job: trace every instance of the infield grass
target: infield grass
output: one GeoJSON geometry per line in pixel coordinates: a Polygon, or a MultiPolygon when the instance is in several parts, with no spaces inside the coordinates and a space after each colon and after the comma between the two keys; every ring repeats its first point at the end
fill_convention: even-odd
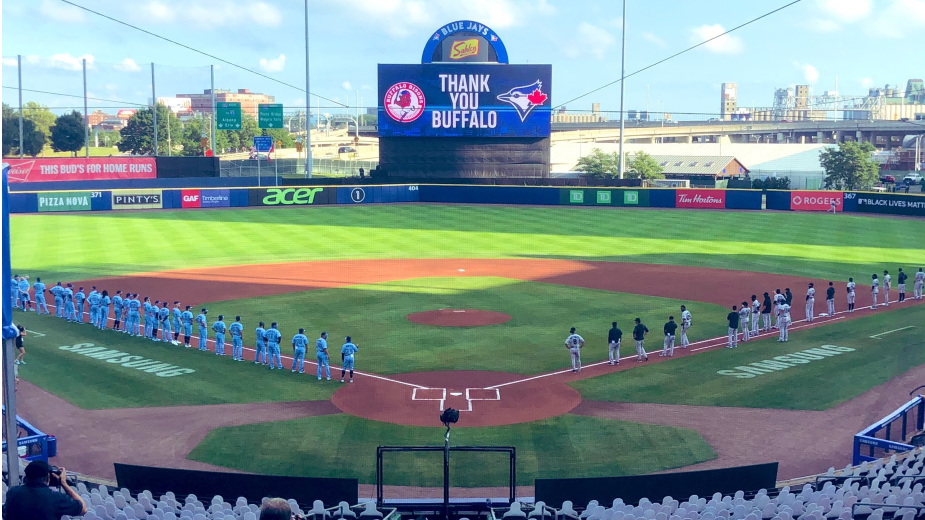
{"type": "MultiPolygon", "coordinates": [[[[593,477],[643,474],[697,463],[715,458],[717,454],[696,431],[690,429],[642,424],[566,414],[562,416],[535,422],[486,428],[455,428],[452,434],[453,446],[517,446],[518,485],[532,485],[535,479],[572,476],[593,477]]],[[[442,445],[444,429],[408,426],[372,421],[341,414],[337,415],[215,429],[188,455],[189,459],[255,473],[315,477],[356,477],[363,485],[376,483],[376,447],[382,445],[442,445]]],[[[436,487],[442,486],[442,452],[408,454],[386,454],[385,485],[436,487]]],[[[450,485],[464,487],[506,486],[508,470],[507,454],[477,455],[452,453],[450,485]]]]}

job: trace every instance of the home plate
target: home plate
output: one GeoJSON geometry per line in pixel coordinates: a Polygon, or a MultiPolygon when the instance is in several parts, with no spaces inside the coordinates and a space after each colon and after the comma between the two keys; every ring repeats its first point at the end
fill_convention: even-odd
{"type": "Polygon", "coordinates": [[[453,396],[461,396],[464,394],[461,392],[450,392],[450,395],[453,396]]]}

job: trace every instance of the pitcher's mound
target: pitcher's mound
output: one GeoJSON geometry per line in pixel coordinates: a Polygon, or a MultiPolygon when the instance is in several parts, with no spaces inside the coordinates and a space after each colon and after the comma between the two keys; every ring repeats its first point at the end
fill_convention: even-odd
{"type": "Polygon", "coordinates": [[[421,324],[438,326],[459,327],[471,327],[492,325],[505,323],[511,320],[511,316],[504,313],[474,309],[440,309],[409,314],[407,318],[410,322],[421,324]]]}

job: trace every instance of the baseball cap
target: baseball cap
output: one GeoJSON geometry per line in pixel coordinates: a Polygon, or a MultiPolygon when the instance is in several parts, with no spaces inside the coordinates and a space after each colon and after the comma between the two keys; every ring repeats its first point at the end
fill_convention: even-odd
{"type": "Polygon", "coordinates": [[[31,480],[44,480],[50,474],[50,468],[46,461],[37,460],[30,463],[25,469],[25,478],[31,480]]]}

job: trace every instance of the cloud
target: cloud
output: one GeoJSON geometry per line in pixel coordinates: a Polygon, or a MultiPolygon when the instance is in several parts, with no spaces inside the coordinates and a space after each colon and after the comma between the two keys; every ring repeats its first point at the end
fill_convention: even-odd
{"type": "Polygon", "coordinates": [[[270,27],[280,26],[282,19],[282,15],[276,6],[264,1],[251,2],[246,0],[151,0],[137,7],[132,5],[132,13],[137,18],[150,22],[165,23],[190,22],[200,25],[216,28],[222,27],[254,24],[270,27]]]}
{"type": "Polygon", "coordinates": [[[278,58],[270,58],[272,59],[261,58],[259,61],[259,67],[263,70],[267,72],[277,72],[282,71],[285,66],[286,58],[285,54],[280,54],[278,58]]]}
{"type": "Polygon", "coordinates": [[[875,4],[873,0],[815,0],[814,9],[816,16],[810,20],[809,28],[818,32],[831,32],[847,29],[855,29],[871,36],[892,39],[899,39],[917,35],[925,29],[925,0],[880,0],[875,4]]]}
{"type": "Polygon", "coordinates": [[[817,69],[813,65],[807,64],[803,64],[802,68],[804,72],[805,79],[812,84],[818,81],[819,77],[819,73],[817,69]]]}
{"type": "Polygon", "coordinates": [[[72,71],[82,71],[82,60],[86,59],[88,69],[94,68],[95,57],[90,54],[86,54],[79,56],[73,56],[68,53],[59,53],[51,56],[47,61],[43,60],[37,56],[32,55],[27,57],[27,62],[34,63],[40,63],[48,67],[72,71]]]}
{"type": "Polygon", "coordinates": [[[820,12],[823,17],[836,22],[853,23],[860,21],[868,17],[872,10],[872,0],[816,0],[816,10],[820,12]]]}
{"type": "MultiPolygon", "coordinates": [[[[740,38],[732,35],[724,35],[710,41],[703,46],[708,50],[718,54],[736,54],[741,53],[744,49],[744,45],[740,38]]],[[[691,42],[697,44],[718,36],[726,31],[721,24],[716,24],[712,25],[704,25],[692,29],[691,42]]]]}
{"type": "Polygon", "coordinates": [[[349,81],[345,81],[342,83],[342,87],[347,90],[353,90],[353,88],[350,82],[349,81]]]}
{"type": "Polygon", "coordinates": [[[874,85],[874,81],[872,78],[868,77],[862,77],[860,81],[861,85],[865,88],[869,88],[873,86],[874,85]]]}
{"type": "Polygon", "coordinates": [[[2,58],[2,65],[4,66],[8,66],[17,67],[18,65],[18,60],[15,58],[2,58]]]}
{"type": "Polygon", "coordinates": [[[40,14],[44,17],[52,20],[58,22],[75,23],[79,23],[85,20],[84,12],[76,7],[58,1],[50,0],[42,0],[39,9],[40,14]]]}
{"type": "Polygon", "coordinates": [[[918,37],[925,29],[925,0],[891,0],[886,8],[878,8],[873,19],[864,24],[864,29],[869,35],[893,39],[897,39],[909,37],[918,37]]]}
{"type": "Polygon", "coordinates": [[[576,58],[585,55],[589,55],[599,59],[603,59],[609,49],[615,45],[616,41],[616,37],[606,30],[587,22],[583,22],[578,26],[577,35],[564,49],[564,53],[567,57],[576,58]]]}
{"type": "Polygon", "coordinates": [[[137,7],[137,12],[140,17],[150,22],[159,23],[172,23],[176,18],[177,13],[174,8],[164,3],[157,1],[151,1],[137,7]]]}
{"type": "Polygon", "coordinates": [[[141,70],[141,69],[133,59],[130,58],[126,58],[119,63],[113,66],[114,69],[119,71],[126,72],[137,72],[141,70]]]}
{"type": "Polygon", "coordinates": [[[665,48],[668,46],[666,42],[655,34],[648,32],[644,32],[641,36],[644,40],[649,42],[661,48],[665,48]]]}

